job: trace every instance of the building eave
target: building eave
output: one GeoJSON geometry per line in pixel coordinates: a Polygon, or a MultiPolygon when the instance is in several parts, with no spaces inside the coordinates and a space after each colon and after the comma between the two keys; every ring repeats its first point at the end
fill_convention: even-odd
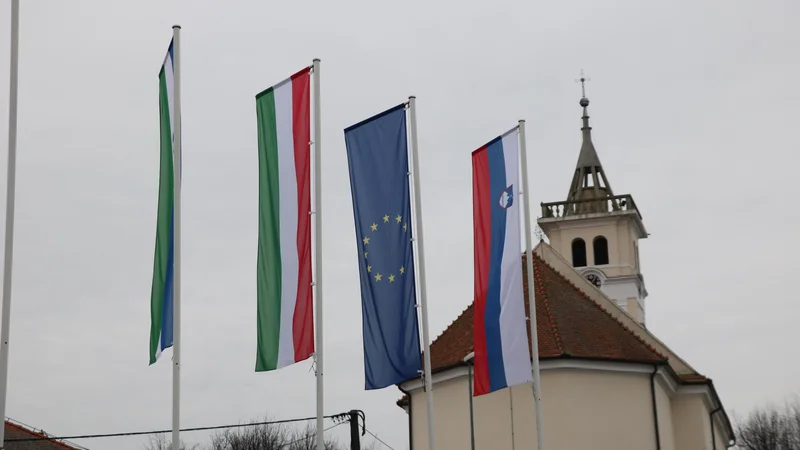
{"type": "MultiPolygon", "coordinates": [[[[617,372],[642,373],[647,374],[651,373],[653,365],[668,366],[667,361],[656,362],[650,361],[640,361],[594,358],[573,357],[566,355],[551,357],[540,358],[540,371],[569,369],[588,370],[599,370],[617,372]]],[[[433,371],[433,384],[468,375],[468,363],[461,362],[456,364],[433,371]]],[[[423,388],[421,376],[417,377],[396,384],[401,391],[410,392],[423,388]]]]}

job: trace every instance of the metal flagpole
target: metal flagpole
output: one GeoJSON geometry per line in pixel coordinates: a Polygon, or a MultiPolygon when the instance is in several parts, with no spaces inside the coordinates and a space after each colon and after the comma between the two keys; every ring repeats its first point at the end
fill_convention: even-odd
{"type": "Polygon", "coordinates": [[[174,160],[173,168],[174,177],[174,216],[173,220],[174,234],[174,253],[173,334],[173,399],[172,422],[172,448],[176,450],[180,448],[180,380],[181,334],[181,205],[182,161],[181,154],[182,146],[181,123],[181,68],[180,25],[173,25],[174,100],[174,128],[173,132],[174,140],[173,154],[174,160]]]}
{"type": "Polygon", "coordinates": [[[468,365],[468,389],[469,393],[470,433],[471,450],[475,450],[475,441],[474,418],[474,378],[473,374],[474,370],[474,351],[469,354],[462,360],[468,365]]]}
{"type": "Polygon", "coordinates": [[[408,101],[409,109],[410,132],[412,152],[412,171],[414,183],[414,189],[413,194],[415,210],[415,222],[417,246],[420,295],[420,302],[422,321],[424,348],[424,379],[427,403],[427,410],[429,450],[435,450],[434,427],[434,416],[431,367],[428,317],[424,255],[421,200],[420,185],[420,176],[418,156],[418,144],[416,114],[415,104],[416,96],[410,96],[408,101]]]}
{"type": "Polygon", "coordinates": [[[536,313],[535,291],[531,239],[531,225],[529,201],[529,191],[527,171],[525,120],[519,120],[519,144],[522,169],[523,199],[525,231],[528,291],[528,296],[530,308],[530,315],[529,319],[530,325],[533,375],[533,393],[536,416],[537,440],[537,450],[543,450],[543,443],[541,401],[541,393],[539,359],[538,338],[537,332],[536,313]]]}
{"type": "MultiPolygon", "coordinates": [[[[11,32],[9,108],[7,183],[4,260],[2,304],[2,328],[0,332],[0,415],[5,420],[9,355],[10,316],[14,225],[15,199],[16,148],[17,128],[18,78],[19,11],[19,0],[11,0],[11,32]]],[[[0,449],[4,448],[4,425],[0,430],[0,449]]]]}
{"type": "Polygon", "coordinates": [[[322,221],[321,182],[321,134],[320,81],[320,59],[314,59],[313,63],[314,133],[313,141],[314,149],[314,190],[315,202],[314,206],[315,222],[315,277],[314,283],[315,289],[316,323],[316,347],[315,352],[316,368],[317,406],[316,431],[316,450],[324,450],[323,409],[323,319],[322,284],[322,234],[321,225],[322,221]]]}
{"type": "Polygon", "coordinates": [[[507,389],[509,394],[510,408],[510,417],[511,439],[511,444],[512,450],[515,450],[515,445],[516,441],[515,436],[514,411],[513,404],[513,391],[511,385],[507,389]]]}

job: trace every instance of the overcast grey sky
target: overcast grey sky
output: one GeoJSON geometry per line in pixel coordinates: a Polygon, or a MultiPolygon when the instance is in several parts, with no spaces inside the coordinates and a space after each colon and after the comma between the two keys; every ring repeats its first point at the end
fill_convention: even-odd
{"type": "MultiPolygon", "coordinates": [[[[534,202],[564,200],[580,146],[579,70],[586,69],[594,141],[615,193],[632,193],[652,236],[640,245],[648,291],[648,328],[698,370],[713,378],[728,412],[744,413],[756,405],[800,391],[797,289],[800,213],[797,205],[797,130],[800,2],[788,0],[561,1],[424,1],[386,2],[342,0],[336,2],[23,0],[21,23],[17,204],[8,415],[57,435],[170,428],[171,351],[154,366],[148,366],[149,305],[158,179],[158,116],[157,75],[175,23],[183,25],[184,208],[183,213],[183,425],[198,426],[240,422],[268,414],[278,419],[314,415],[314,381],[309,361],[274,373],[254,373],[257,210],[257,143],[254,95],[319,57],[322,61],[325,290],[326,414],[359,408],[367,413],[367,427],[398,450],[407,447],[407,416],[396,405],[398,389],[364,392],[357,255],[342,128],[417,95],[431,334],[437,337],[472,300],[472,241],[470,152],[525,117],[528,121],[529,169],[534,202]]],[[[0,171],[6,172],[9,1],[0,6],[0,171]]],[[[139,449],[145,438],[81,441],[90,448],[139,449]]],[[[204,434],[184,434],[188,442],[204,441],[204,434]]]]}

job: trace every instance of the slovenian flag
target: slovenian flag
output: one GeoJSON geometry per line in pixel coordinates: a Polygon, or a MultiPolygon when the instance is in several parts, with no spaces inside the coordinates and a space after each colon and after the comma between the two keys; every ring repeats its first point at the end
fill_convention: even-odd
{"type": "Polygon", "coordinates": [[[478,396],[511,386],[532,381],[531,362],[527,336],[522,277],[519,187],[519,129],[515,128],[472,152],[473,182],[474,263],[474,373],[474,395],[478,396]]]}
{"type": "Polygon", "coordinates": [[[163,350],[173,345],[174,234],[173,226],[174,182],[173,153],[174,93],[174,63],[173,44],[171,41],[163,64],[159,73],[160,137],[160,168],[157,219],[154,265],[151,290],[150,364],[155,363],[163,350]]]}

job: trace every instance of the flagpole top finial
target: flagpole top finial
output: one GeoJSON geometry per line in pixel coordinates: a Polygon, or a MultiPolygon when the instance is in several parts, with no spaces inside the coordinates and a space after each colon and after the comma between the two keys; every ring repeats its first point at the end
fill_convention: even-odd
{"type": "Polygon", "coordinates": [[[181,29],[181,26],[177,24],[176,24],[171,27],[174,29],[181,29]]]}
{"type": "Polygon", "coordinates": [[[322,61],[321,60],[320,58],[315,58],[311,61],[314,62],[318,63],[322,61]]]}

